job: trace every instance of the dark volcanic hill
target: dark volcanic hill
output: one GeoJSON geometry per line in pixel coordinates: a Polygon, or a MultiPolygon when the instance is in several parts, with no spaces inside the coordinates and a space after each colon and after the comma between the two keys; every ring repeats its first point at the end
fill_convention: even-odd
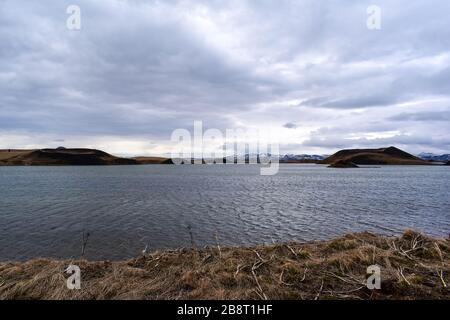
{"type": "Polygon", "coordinates": [[[24,151],[9,152],[9,150],[1,150],[0,165],[129,165],[138,164],[137,160],[116,157],[100,150],[90,149],[71,149],[60,148],[56,149],[22,150],[24,151]],[[8,153],[11,153],[11,157],[8,157],[8,153]]]}
{"type": "Polygon", "coordinates": [[[389,148],[371,149],[358,149],[342,150],[325,159],[322,163],[331,164],[339,162],[337,161],[342,161],[359,165],[426,165],[430,163],[412,155],[395,147],[387,147],[389,148]]]}
{"type": "Polygon", "coordinates": [[[144,164],[142,165],[153,164],[173,164],[172,160],[168,158],[160,157],[147,157],[141,156],[143,157],[135,157],[131,159],[138,161],[136,162],[139,164],[144,164]]]}

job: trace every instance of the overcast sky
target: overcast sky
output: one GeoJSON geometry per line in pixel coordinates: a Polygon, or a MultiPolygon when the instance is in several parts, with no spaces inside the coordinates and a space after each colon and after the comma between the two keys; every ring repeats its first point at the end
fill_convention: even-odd
{"type": "Polygon", "coordinates": [[[440,153],[450,152],[450,1],[436,0],[343,1],[297,0],[290,1],[244,0],[140,1],[36,1],[0,0],[0,148],[73,147],[93,147],[121,155],[147,155],[169,153],[171,132],[178,128],[192,129],[193,120],[202,120],[206,128],[248,128],[271,131],[279,137],[281,153],[331,153],[343,148],[397,146],[413,153],[425,151],[440,153]],[[66,8],[72,4],[81,7],[81,30],[68,30],[66,8]],[[381,8],[381,30],[368,30],[366,23],[368,6],[374,4],[381,8]]]}

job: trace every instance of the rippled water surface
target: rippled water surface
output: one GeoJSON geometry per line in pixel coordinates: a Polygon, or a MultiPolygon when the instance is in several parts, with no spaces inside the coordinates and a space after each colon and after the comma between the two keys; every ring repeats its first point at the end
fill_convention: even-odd
{"type": "Polygon", "coordinates": [[[191,235],[196,245],[216,244],[217,239],[221,245],[248,245],[275,241],[324,239],[350,232],[367,230],[387,234],[397,234],[408,228],[414,228],[435,236],[447,236],[450,231],[450,196],[448,186],[450,179],[450,168],[442,166],[388,166],[380,168],[348,169],[332,169],[317,165],[293,165],[282,165],[279,174],[272,176],[259,176],[259,167],[246,165],[186,166],[153,165],[147,166],[63,167],[0,167],[0,260],[22,260],[41,256],[62,258],[79,257],[83,231],[91,233],[86,248],[86,257],[92,259],[120,259],[134,256],[144,249],[167,248],[191,245],[191,235]]]}

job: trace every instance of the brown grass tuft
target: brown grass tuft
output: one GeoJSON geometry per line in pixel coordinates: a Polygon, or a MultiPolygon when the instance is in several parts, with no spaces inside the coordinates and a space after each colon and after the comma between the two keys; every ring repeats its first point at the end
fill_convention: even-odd
{"type": "Polygon", "coordinates": [[[396,238],[383,237],[368,233],[352,234],[328,241],[314,242],[304,244],[296,243],[279,244],[249,248],[213,248],[158,251],[129,260],[116,262],[62,261],[39,259],[26,262],[0,262],[0,299],[450,299],[450,240],[430,238],[409,229],[403,236],[396,238]],[[67,290],[65,270],[69,264],[77,264],[82,270],[82,290],[67,290]],[[369,290],[366,286],[366,268],[374,264],[381,266],[381,290],[369,290]]]}

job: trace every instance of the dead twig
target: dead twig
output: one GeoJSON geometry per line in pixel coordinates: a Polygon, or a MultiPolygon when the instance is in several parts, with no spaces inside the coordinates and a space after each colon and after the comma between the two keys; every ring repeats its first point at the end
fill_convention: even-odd
{"type": "Polygon", "coordinates": [[[330,275],[348,284],[356,285],[354,284],[362,285],[365,283],[361,281],[350,275],[344,275],[349,279],[347,279],[336,274],[331,272],[326,272],[326,274],[330,275]]]}
{"type": "Polygon", "coordinates": [[[219,256],[220,260],[222,258],[222,254],[220,245],[219,241],[218,232],[216,231],[215,235],[216,243],[219,253],[219,256]]]}
{"type": "Polygon", "coordinates": [[[438,270],[437,273],[441,281],[444,288],[447,288],[447,285],[443,277],[443,270],[438,270]]]}
{"type": "Polygon", "coordinates": [[[435,246],[437,252],[438,252],[440,259],[443,263],[444,259],[443,258],[442,252],[437,242],[434,242],[434,246],[435,246]]]}
{"type": "Polygon", "coordinates": [[[395,252],[399,253],[400,255],[404,256],[410,260],[414,260],[408,253],[412,251],[419,249],[417,248],[416,248],[413,244],[414,248],[409,250],[405,250],[402,248],[401,247],[399,248],[396,246],[395,241],[391,241],[393,242],[391,243],[388,242],[388,246],[395,252]]]}
{"type": "Polygon", "coordinates": [[[398,272],[401,277],[408,285],[412,285],[411,284],[404,275],[403,272],[404,268],[403,270],[403,267],[399,267],[398,270],[398,272]]]}
{"type": "Polygon", "coordinates": [[[251,271],[257,285],[259,292],[260,297],[261,297],[265,300],[267,300],[267,297],[264,292],[260,284],[256,274],[256,270],[264,263],[261,262],[259,263],[254,263],[251,271]]]}
{"type": "Polygon", "coordinates": [[[85,235],[85,233],[83,230],[82,237],[82,241],[81,256],[83,259],[85,252],[85,251],[90,234],[88,231],[85,235]]]}
{"type": "Polygon", "coordinates": [[[264,259],[263,259],[260,254],[259,254],[257,250],[253,250],[259,259],[262,263],[266,263],[268,261],[264,259]]]}
{"type": "Polygon", "coordinates": [[[334,292],[336,294],[346,294],[356,292],[362,289],[366,288],[366,286],[361,286],[359,287],[348,291],[334,292]]]}
{"type": "Polygon", "coordinates": [[[246,265],[240,265],[240,263],[237,267],[237,269],[234,275],[235,280],[237,276],[241,270],[247,267],[246,265]]]}
{"type": "Polygon", "coordinates": [[[318,300],[322,292],[324,283],[324,281],[322,278],[321,286],[317,294],[318,295],[316,295],[314,300],[318,300]]]}
{"type": "Polygon", "coordinates": [[[305,268],[303,276],[301,280],[299,281],[302,282],[306,279],[306,273],[308,270],[308,268],[305,268]]]}
{"type": "Polygon", "coordinates": [[[287,244],[285,245],[294,255],[295,256],[297,257],[298,255],[294,250],[292,247],[287,244]]]}
{"type": "Polygon", "coordinates": [[[283,278],[284,272],[284,270],[282,270],[282,271],[279,278],[279,283],[282,284],[286,285],[287,286],[293,286],[293,284],[288,283],[284,282],[283,278]]]}

